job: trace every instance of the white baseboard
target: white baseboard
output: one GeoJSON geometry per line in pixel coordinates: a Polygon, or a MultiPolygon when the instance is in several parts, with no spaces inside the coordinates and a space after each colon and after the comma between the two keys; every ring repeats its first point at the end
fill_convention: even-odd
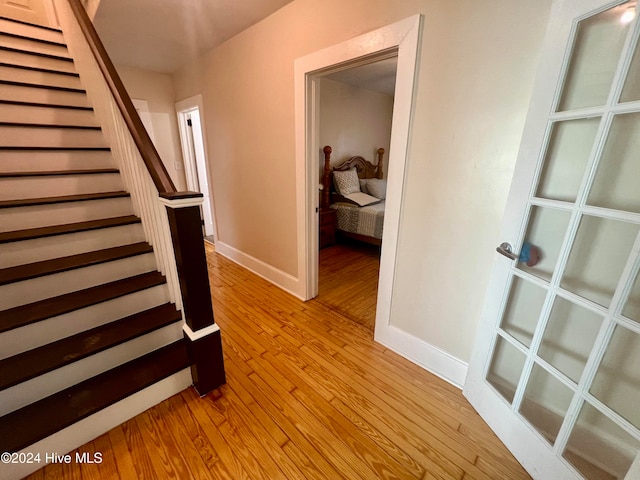
{"type": "Polygon", "coordinates": [[[374,340],[455,386],[461,389],[464,384],[469,365],[446,352],[404,331],[390,325],[382,328],[377,326],[374,340]]]}
{"type": "MultiPolygon", "coordinates": [[[[33,454],[40,454],[40,463],[29,463],[21,464],[3,463],[0,472],[0,477],[4,480],[16,480],[24,477],[44,467],[46,455],[55,453],[61,456],[82,446],[119,425],[170,397],[188,388],[192,383],[190,368],[187,368],[158,382],[56,433],[26,448],[18,453],[33,454]]],[[[75,463],[76,459],[70,460],[75,463]]]]}
{"type": "Polygon", "coordinates": [[[230,246],[221,241],[216,241],[215,248],[217,252],[275,285],[298,298],[305,301],[299,293],[300,289],[300,280],[297,278],[270,265],[260,260],[230,246]]]}

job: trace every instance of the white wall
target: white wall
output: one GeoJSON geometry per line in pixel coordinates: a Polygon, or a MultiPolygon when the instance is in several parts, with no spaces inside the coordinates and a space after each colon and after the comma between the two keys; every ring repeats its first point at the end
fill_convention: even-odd
{"type": "Polygon", "coordinates": [[[155,146],[172,179],[178,190],[186,190],[186,183],[175,107],[173,79],[168,75],[123,65],[117,65],[116,68],[131,98],[144,100],[148,102],[151,120],[155,137],[155,146]]]}
{"type": "Polygon", "coordinates": [[[295,59],[413,15],[422,13],[425,19],[419,63],[416,98],[398,243],[399,247],[392,302],[391,324],[465,362],[469,359],[495,249],[528,104],[539,51],[549,13],[550,0],[486,0],[482,1],[406,0],[399,2],[360,0],[297,0],[195,61],[174,76],[177,100],[202,92],[208,124],[207,133],[220,239],[234,248],[289,275],[297,275],[294,95],[294,63],[295,59]]]}
{"type": "MultiPolygon", "coordinates": [[[[333,151],[331,158],[331,165],[338,164],[351,157],[358,155],[375,164],[377,163],[377,150],[381,147],[385,149],[383,168],[384,178],[387,178],[388,156],[391,133],[393,106],[393,96],[388,95],[356,87],[326,78],[322,78],[320,82],[320,117],[319,138],[321,146],[330,145],[333,151]]],[[[320,157],[319,166],[322,171],[324,163],[323,156],[319,152],[320,157]]]]}

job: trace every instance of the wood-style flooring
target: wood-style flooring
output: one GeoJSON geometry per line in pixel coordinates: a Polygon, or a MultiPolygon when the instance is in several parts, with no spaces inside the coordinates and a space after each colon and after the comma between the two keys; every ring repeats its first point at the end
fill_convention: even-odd
{"type": "MultiPolygon", "coordinates": [[[[124,479],[308,479],[440,479],[513,480],[530,478],[466,401],[459,390],[373,341],[370,329],[353,321],[324,301],[314,300],[304,303],[214,252],[211,245],[206,243],[216,321],[221,327],[228,384],[202,399],[191,389],[183,391],[77,450],[82,453],[102,452],[103,463],[95,465],[49,465],[29,478],[124,479]]],[[[356,274],[350,281],[367,283],[368,290],[370,279],[356,274]]]]}
{"type": "Polygon", "coordinates": [[[368,328],[372,333],[374,329],[380,259],[380,247],[360,242],[347,241],[320,250],[319,257],[319,288],[316,300],[332,310],[368,328]]]}

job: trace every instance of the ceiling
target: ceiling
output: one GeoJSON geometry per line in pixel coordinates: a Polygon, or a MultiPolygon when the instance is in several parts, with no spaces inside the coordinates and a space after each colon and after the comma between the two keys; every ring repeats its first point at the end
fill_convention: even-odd
{"type": "MultiPolygon", "coordinates": [[[[212,49],[275,12],[293,0],[101,0],[94,21],[97,30],[109,54],[116,65],[126,65],[168,74],[173,73],[189,61],[212,49]]],[[[394,95],[397,57],[393,57],[327,75],[328,78],[362,88],[390,95],[394,95]]]]}
{"type": "Polygon", "coordinates": [[[393,57],[360,66],[350,68],[326,75],[326,78],[336,81],[348,84],[355,87],[374,91],[385,94],[390,96],[394,96],[397,67],[397,57],[393,57]]]}
{"type": "Polygon", "coordinates": [[[198,55],[215,47],[268,16],[293,0],[101,0],[94,22],[97,30],[108,52],[115,64],[123,64],[163,73],[172,73],[198,55]]]}

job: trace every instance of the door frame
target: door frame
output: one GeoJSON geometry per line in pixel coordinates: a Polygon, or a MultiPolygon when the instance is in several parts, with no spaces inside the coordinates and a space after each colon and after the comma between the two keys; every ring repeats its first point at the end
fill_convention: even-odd
{"type": "Polygon", "coordinates": [[[200,186],[196,179],[200,176],[206,179],[207,193],[209,200],[209,209],[202,208],[205,231],[205,235],[213,235],[215,243],[218,240],[214,199],[210,188],[211,180],[208,173],[208,157],[205,133],[205,121],[203,113],[204,109],[202,95],[199,94],[175,103],[178,124],[185,171],[185,177],[188,189],[195,191],[200,191],[200,186]],[[200,121],[198,125],[192,125],[193,129],[199,128],[200,135],[194,135],[193,138],[189,135],[188,116],[192,111],[198,111],[200,121]],[[200,150],[204,157],[203,162],[198,162],[195,150],[200,150]]]}
{"type": "Polygon", "coordinates": [[[384,331],[390,327],[391,302],[395,271],[395,262],[402,203],[402,194],[408,157],[412,114],[415,101],[416,76],[423,21],[422,15],[416,15],[295,60],[296,172],[298,274],[298,296],[304,300],[308,300],[316,296],[318,291],[318,243],[319,232],[318,219],[319,197],[318,193],[320,160],[319,129],[319,79],[326,74],[364,64],[397,54],[398,61],[390,149],[388,160],[387,196],[379,278],[375,333],[377,342],[384,337],[384,331]]]}

